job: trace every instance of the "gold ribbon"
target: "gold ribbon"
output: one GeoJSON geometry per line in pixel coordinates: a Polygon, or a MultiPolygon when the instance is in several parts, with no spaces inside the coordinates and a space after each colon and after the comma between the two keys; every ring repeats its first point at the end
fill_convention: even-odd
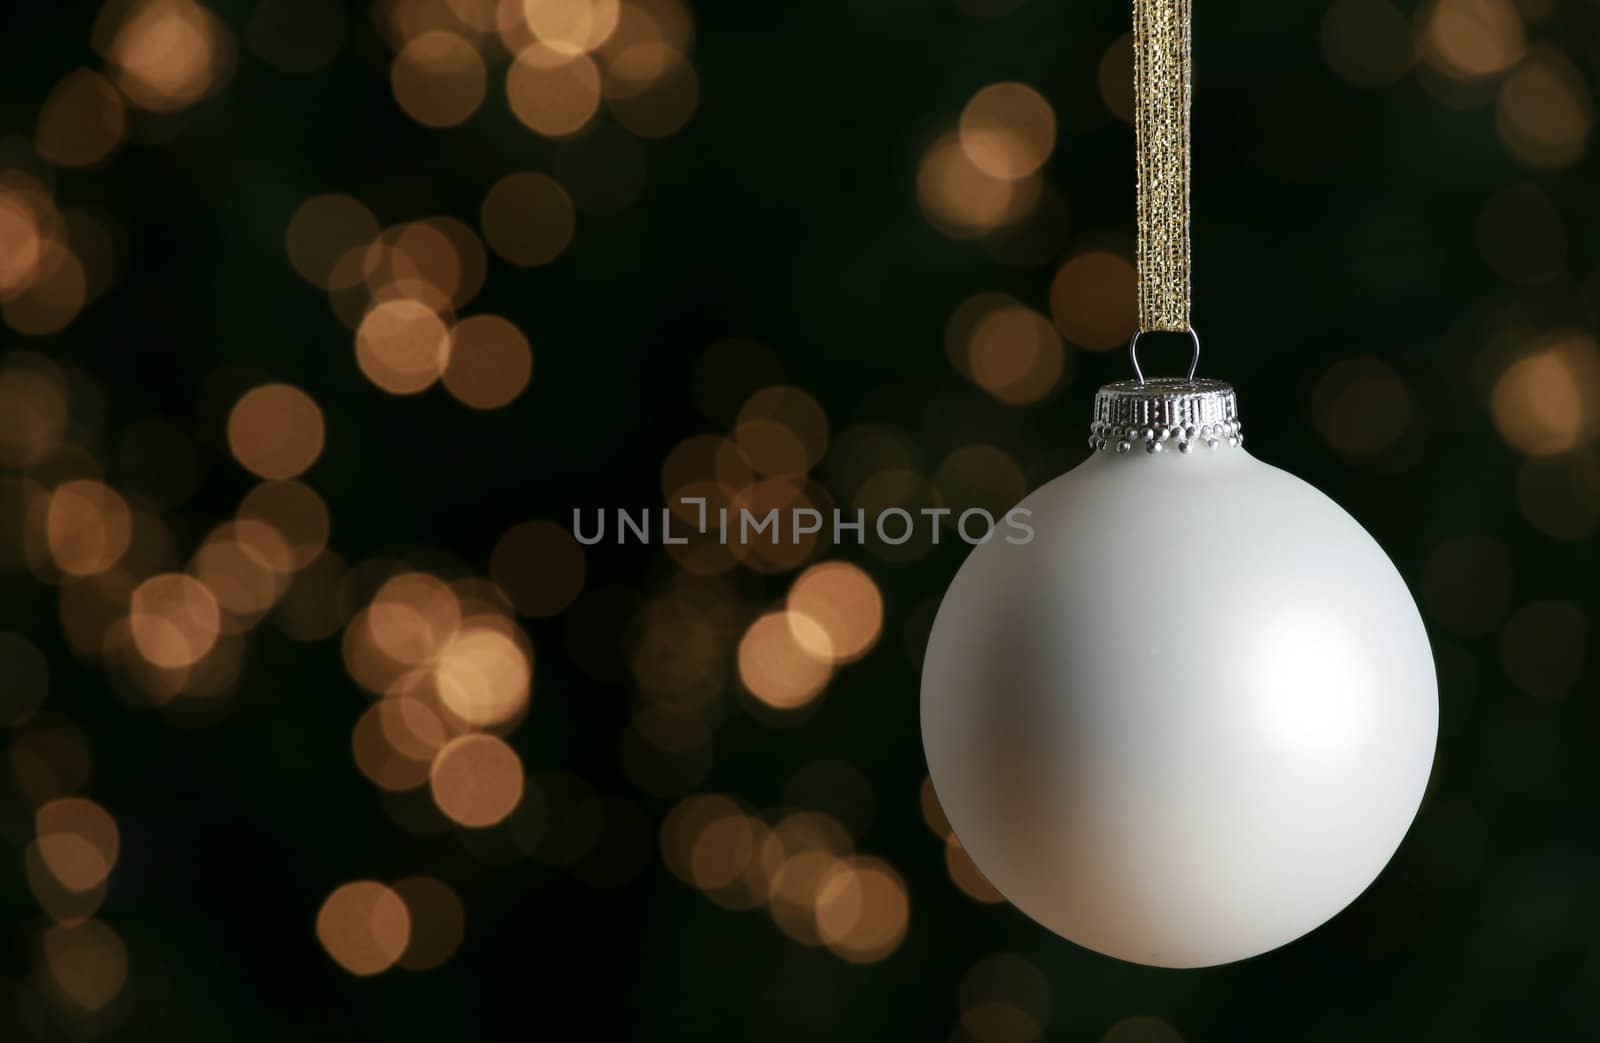
{"type": "Polygon", "coordinates": [[[1133,0],[1138,188],[1138,228],[1139,330],[1188,331],[1190,327],[1190,234],[1191,0],[1133,0]]]}

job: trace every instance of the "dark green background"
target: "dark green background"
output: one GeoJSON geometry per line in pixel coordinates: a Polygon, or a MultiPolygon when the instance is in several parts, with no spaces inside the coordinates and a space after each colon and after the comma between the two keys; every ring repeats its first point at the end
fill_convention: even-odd
{"type": "MultiPolygon", "coordinates": [[[[1123,354],[1077,352],[1073,382],[1036,408],[989,408],[945,359],[945,319],[971,293],[1001,289],[1044,311],[1058,262],[1081,249],[1133,247],[1133,134],[1099,99],[1099,60],[1130,19],[1117,0],[1028,0],[1002,20],[979,20],[940,0],[697,4],[699,110],[680,134],[640,144],[646,187],[622,215],[580,217],[574,245],[556,264],[530,271],[495,263],[475,310],[503,313],[529,332],[538,361],[530,390],[501,413],[470,413],[439,390],[403,399],[377,392],[356,370],[349,333],[286,262],[283,232],[298,203],[320,192],[352,192],[387,222],[451,213],[473,224],[485,190],[512,169],[560,170],[567,149],[516,124],[492,73],[489,103],[462,128],[428,131],[396,108],[369,10],[351,4],[346,48],[324,72],[285,77],[242,48],[226,89],[165,124],[162,144],[130,144],[104,167],[54,176],[58,203],[111,213],[125,232],[121,281],[63,332],[25,344],[91,375],[104,392],[105,431],[157,414],[186,426],[210,455],[201,489],[169,523],[196,540],[251,484],[221,443],[222,394],[266,378],[304,387],[326,411],[329,449],[307,478],[332,509],[335,548],[349,560],[433,548],[482,573],[497,535],[519,520],[569,517],[573,506],[656,504],[660,460],[681,438],[712,429],[687,395],[692,361],[719,337],[756,337],[826,409],[835,432],[859,421],[902,425],[933,465],[955,446],[989,440],[1034,472],[1080,459],[1092,389],[1128,375],[1123,354]],[[917,160],[978,88],[1001,79],[1030,82],[1055,106],[1061,132],[1045,177],[1067,199],[1071,232],[1059,261],[1021,272],[932,229],[916,206],[917,160]],[[971,406],[959,431],[926,407],[949,399],[971,406]]],[[[802,726],[772,729],[731,701],[705,788],[773,808],[793,770],[821,755],[853,761],[873,783],[877,814],[861,848],[896,865],[911,888],[911,929],[893,957],[863,968],[788,941],[762,912],[723,912],[653,862],[632,884],[599,890],[530,860],[503,862],[452,833],[421,840],[396,829],[350,761],[349,728],[365,705],[331,641],[305,646],[260,629],[227,718],[196,730],[111,699],[103,674],[73,660],[58,632],[54,591],[22,575],[0,578],[0,629],[25,632],[51,655],[51,709],[78,722],[95,754],[90,794],[118,818],[124,851],[101,914],[129,943],[130,987],[101,1020],[72,1018],[40,994],[32,972],[44,919],[21,877],[29,812],[7,788],[0,886],[8,943],[0,953],[6,1019],[24,1039],[318,1039],[943,1040],[952,1037],[960,977],[982,955],[1015,950],[1048,973],[1054,1006],[1045,1039],[1096,1041],[1120,1017],[1154,1013],[1194,1042],[1600,1039],[1600,808],[1593,676],[1560,701],[1536,701],[1507,679],[1498,632],[1464,637],[1429,619],[1441,666],[1441,745],[1433,796],[1389,872],[1337,920],[1284,950],[1230,967],[1185,973],[1128,966],[1074,948],[1005,906],[980,906],[954,889],[918,809],[917,670],[903,636],[915,608],[949,581],[962,549],[950,547],[910,565],[850,552],[884,589],[886,638],[864,662],[845,668],[802,726]],[[318,903],[343,880],[424,873],[450,881],[467,904],[467,942],[442,969],[356,980],[327,959],[311,931],[318,903]]],[[[1492,107],[1447,108],[1407,76],[1389,88],[1357,89],[1328,69],[1319,43],[1322,3],[1200,2],[1195,24],[1195,321],[1207,344],[1201,372],[1236,383],[1256,454],[1324,488],[1376,535],[1416,590],[1429,552],[1447,538],[1481,534],[1506,546],[1515,567],[1508,606],[1553,599],[1597,611],[1593,545],[1549,539],[1522,518],[1514,494],[1520,458],[1491,425],[1475,361],[1506,327],[1597,329],[1600,175],[1591,156],[1555,172],[1524,169],[1496,138],[1492,107]],[[1377,457],[1342,457],[1317,434],[1311,391],[1331,363],[1357,354],[1383,358],[1410,388],[1413,414],[1405,439],[1377,457]],[[1534,286],[1511,286],[1481,256],[1477,219],[1495,193],[1531,180],[1560,210],[1568,239],[1562,275],[1534,286]]],[[[626,793],[658,823],[671,803],[635,794],[618,766],[617,740],[636,698],[630,686],[596,683],[567,660],[560,620],[526,623],[540,656],[532,714],[512,738],[531,773],[561,767],[604,793],[626,793]]],[[[25,150],[41,102],[63,74],[87,63],[94,4],[17,3],[0,19],[0,134],[7,158],[25,150]]],[[[1560,45],[1595,84],[1600,7],[1560,0],[1529,36],[1560,45]]],[[[589,552],[589,582],[656,590],[671,570],[660,551],[609,547],[589,552]]],[[[784,577],[738,577],[752,607],[783,593],[784,577]]],[[[218,0],[210,6],[239,34],[253,4],[218,0]]]]}

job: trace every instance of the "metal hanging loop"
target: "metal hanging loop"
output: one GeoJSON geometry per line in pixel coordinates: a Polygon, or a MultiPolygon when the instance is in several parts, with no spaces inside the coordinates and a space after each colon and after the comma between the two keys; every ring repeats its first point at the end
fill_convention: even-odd
{"type": "MultiPolygon", "coordinates": [[[[1194,379],[1200,354],[1200,340],[1196,331],[1191,326],[1184,329],[1190,339],[1191,343],[1191,358],[1186,380],[1192,382],[1194,379]]],[[[1138,359],[1137,348],[1140,337],[1149,330],[1140,330],[1135,333],[1130,340],[1129,349],[1130,359],[1139,384],[1143,385],[1147,382],[1138,359]]]]}

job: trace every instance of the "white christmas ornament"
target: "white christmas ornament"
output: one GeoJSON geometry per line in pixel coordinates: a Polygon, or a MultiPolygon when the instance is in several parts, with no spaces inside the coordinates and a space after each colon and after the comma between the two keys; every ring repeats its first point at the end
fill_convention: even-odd
{"type": "Polygon", "coordinates": [[[957,836],[984,875],[1021,911],[1075,943],[1124,960],[1169,967],[1197,967],[1239,960],[1285,944],[1329,919],[1357,897],[1384,868],[1414,818],[1429,778],[1438,727],[1433,660],[1422,622],[1402,578],[1374,540],[1328,496],[1243,450],[1233,390],[1221,382],[1187,379],[1112,383],[1097,394],[1089,460],[1023,500],[1037,537],[1022,546],[997,538],[973,550],[943,600],[930,637],[922,682],[922,730],[933,786],[957,836]]]}
{"type": "Polygon", "coordinates": [[[1139,330],[1187,332],[1194,346],[1187,380],[1144,380],[1135,335],[1129,347],[1137,380],[1107,385],[1096,397],[1088,461],[1024,499],[1037,537],[1023,546],[996,539],[975,549],[950,586],[931,632],[923,674],[921,727],[933,785],[955,833],[984,875],[1022,911],[1073,942],[1128,961],[1181,968],[1228,963],[1284,945],[1332,917],[1360,894],[1388,863],[1415,815],[1429,779],[1437,732],[1437,691],[1430,647],[1415,604],[1392,563],[1356,521],[1313,487],[1245,453],[1233,390],[1222,382],[1194,379],[1200,344],[1190,325],[1190,0],[1134,0],[1135,118],[1138,148],[1139,330]]]}

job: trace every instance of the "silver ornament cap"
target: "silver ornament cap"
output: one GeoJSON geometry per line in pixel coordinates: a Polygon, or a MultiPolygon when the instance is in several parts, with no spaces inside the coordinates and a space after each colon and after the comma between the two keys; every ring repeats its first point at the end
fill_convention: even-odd
{"type": "Polygon", "coordinates": [[[1227,382],[1189,377],[1118,381],[1102,387],[1095,396],[1089,446],[1099,452],[1128,453],[1138,446],[1153,454],[1172,449],[1188,454],[1197,444],[1211,449],[1242,446],[1243,438],[1234,389],[1227,382]]]}

